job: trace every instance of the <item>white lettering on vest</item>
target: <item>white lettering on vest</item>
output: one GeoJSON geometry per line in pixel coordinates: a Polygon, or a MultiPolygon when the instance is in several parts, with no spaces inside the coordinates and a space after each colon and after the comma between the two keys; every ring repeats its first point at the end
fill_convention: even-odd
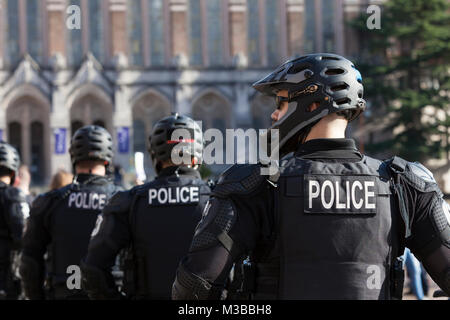
{"type": "Polygon", "coordinates": [[[75,192],[70,194],[68,202],[68,207],[73,208],[89,210],[102,210],[106,203],[107,198],[106,194],[91,193],[81,192],[75,192]]]}
{"type": "Polygon", "coordinates": [[[312,179],[308,179],[308,209],[318,208],[317,206],[327,209],[335,210],[344,209],[376,209],[375,182],[373,181],[361,180],[345,181],[345,185],[340,183],[344,181],[334,181],[325,179],[321,181],[312,179]],[[313,201],[317,198],[316,202],[313,201]]]}
{"type": "Polygon", "coordinates": [[[191,186],[189,187],[185,186],[183,187],[162,187],[157,189],[153,188],[149,189],[148,194],[148,201],[149,205],[165,205],[169,204],[192,203],[197,203],[199,200],[199,187],[195,186],[191,186]]]}

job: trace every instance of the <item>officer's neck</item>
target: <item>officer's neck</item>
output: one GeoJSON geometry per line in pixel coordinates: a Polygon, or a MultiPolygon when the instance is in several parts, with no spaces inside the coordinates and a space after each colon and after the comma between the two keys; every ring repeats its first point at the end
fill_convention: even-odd
{"type": "Polygon", "coordinates": [[[308,135],[305,140],[305,142],[310,140],[319,139],[334,139],[345,138],[345,132],[348,122],[348,121],[341,117],[338,117],[335,113],[321,119],[316,125],[312,127],[308,135]]]}
{"type": "Polygon", "coordinates": [[[5,176],[0,176],[0,181],[8,185],[12,184],[11,183],[11,177],[8,175],[3,175],[5,176]]]}
{"type": "Polygon", "coordinates": [[[88,168],[84,167],[80,168],[76,168],[76,175],[86,174],[87,175],[93,175],[104,176],[106,175],[106,171],[105,166],[93,166],[95,167],[88,168]]]}

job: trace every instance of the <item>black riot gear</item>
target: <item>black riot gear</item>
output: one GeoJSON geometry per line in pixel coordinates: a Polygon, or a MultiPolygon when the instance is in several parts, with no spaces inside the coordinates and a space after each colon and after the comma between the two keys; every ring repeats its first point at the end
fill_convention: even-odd
{"type": "Polygon", "coordinates": [[[2,141],[0,141],[0,167],[3,167],[11,171],[13,174],[11,181],[11,185],[14,184],[15,178],[20,165],[20,159],[19,155],[17,151],[14,147],[7,143],[2,141]]]}
{"type": "Polygon", "coordinates": [[[111,196],[119,190],[110,179],[102,176],[86,174],[79,174],[72,184],[39,196],[33,203],[23,240],[22,258],[20,267],[20,271],[26,296],[30,299],[87,299],[86,295],[81,289],[81,277],[79,264],[82,258],[86,254],[89,241],[97,220],[102,210],[111,196]],[[49,261],[46,266],[44,259],[45,252],[49,257],[49,261]]]}
{"type": "Polygon", "coordinates": [[[254,299],[401,299],[404,275],[401,257],[406,246],[417,256],[433,279],[443,291],[449,293],[450,259],[450,222],[448,206],[431,174],[422,165],[397,158],[381,161],[367,157],[358,152],[352,139],[314,139],[300,145],[295,153],[281,160],[279,177],[275,182],[260,174],[260,165],[235,165],[223,174],[213,192],[202,220],[198,226],[188,255],[182,260],[171,293],[174,299],[220,299],[225,291],[228,275],[233,265],[249,255],[254,268],[241,288],[251,288],[254,299]]]}
{"type": "Polygon", "coordinates": [[[110,133],[102,127],[95,125],[89,125],[78,129],[72,137],[70,150],[69,150],[73,166],[78,162],[85,160],[104,160],[106,165],[110,165],[113,157],[113,142],[110,133]]]}
{"type": "Polygon", "coordinates": [[[103,212],[103,220],[98,231],[89,244],[88,254],[82,266],[84,288],[92,299],[113,299],[117,297],[117,291],[107,272],[111,268],[114,256],[123,249],[127,249],[124,271],[124,291],[129,299],[170,299],[171,289],[176,269],[181,259],[187,252],[193,236],[194,230],[200,219],[210,193],[210,188],[207,183],[202,180],[197,170],[184,166],[173,166],[163,169],[155,180],[127,191],[118,193],[110,202],[103,212]]]}
{"type": "Polygon", "coordinates": [[[175,146],[182,143],[184,147],[180,150],[182,154],[181,157],[188,156],[190,162],[192,157],[197,157],[197,164],[201,163],[203,146],[202,133],[198,124],[191,118],[176,113],[159,121],[155,124],[149,138],[149,152],[151,156],[154,168],[158,174],[161,170],[161,162],[171,159],[172,152],[175,146]]]}
{"type": "MultiPolygon", "coordinates": [[[[290,139],[297,139],[300,132],[309,126],[314,124],[326,115],[338,112],[347,112],[351,111],[347,117],[349,121],[355,119],[365,108],[365,102],[363,98],[363,88],[361,75],[352,62],[341,56],[327,53],[306,55],[286,62],[266,77],[252,85],[255,89],[267,95],[275,96],[279,90],[288,90],[288,96],[285,100],[289,102],[289,108],[286,115],[270,128],[279,130],[279,142],[278,147],[283,155],[294,150],[285,150],[290,139]],[[307,108],[314,103],[320,104],[315,110],[311,111],[307,108]]],[[[293,141],[294,149],[297,141],[293,141]]]]}
{"type": "Polygon", "coordinates": [[[18,189],[0,182],[0,300],[5,299],[17,299],[20,293],[20,282],[16,275],[16,271],[14,268],[15,261],[21,248],[21,244],[24,221],[28,216],[29,210],[25,195],[18,189]]]}

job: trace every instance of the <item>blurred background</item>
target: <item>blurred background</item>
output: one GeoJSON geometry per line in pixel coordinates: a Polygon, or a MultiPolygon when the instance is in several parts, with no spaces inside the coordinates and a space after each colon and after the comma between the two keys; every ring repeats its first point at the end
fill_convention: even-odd
{"type": "MultiPolygon", "coordinates": [[[[392,0],[386,1],[338,0],[0,0],[0,138],[13,144],[19,151],[23,162],[30,168],[33,187],[46,186],[52,175],[60,169],[71,170],[69,152],[70,138],[76,129],[87,124],[101,125],[111,132],[116,143],[115,165],[117,178],[133,182],[136,174],[135,156],[138,151],[144,154],[144,166],[147,179],[151,179],[154,174],[147,151],[147,140],[153,124],[162,117],[176,111],[202,121],[204,130],[211,128],[268,128],[274,101],[255,92],[250,85],[287,59],[315,52],[332,52],[351,58],[362,72],[368,109],[365,115],[351,125],[348,134],[356,139],[360,149],[367,154],[384,158],[397,154],[411,161],[421,161],[431,169],[444,192],[450,193],[449,99],[450,39],[449,0],[392,0]],[[70,9],[71,4],[79,7],[79,12],[70,9]]],[[[223,166],[203,167],[204,176],[214,175],[223,170],[223,166]]]]}

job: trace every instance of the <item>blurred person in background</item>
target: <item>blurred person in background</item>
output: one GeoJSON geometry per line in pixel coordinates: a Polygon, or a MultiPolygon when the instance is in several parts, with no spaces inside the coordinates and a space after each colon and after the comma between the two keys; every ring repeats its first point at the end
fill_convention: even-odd
{"type": "Polygon", "coordinates": [[[38,197],[33,203],[23,240],[23,245],[20,272],[26,297],[30,299],[88,299],[87,295],[81,289],[78,265],[81,259],[86,253],[90,237],[102,210],[110,197],[119,189],[107,175],[113,156],[113,144],[111,136],[108,131],[101,127],[93,125],[80,128],[74,134],[71,141],[70,154],[75,176],[72,183],[64,187],[46,193],[38,197]],[[48,250],[49,261],[46,275],[44,256],[48,250]],[[43,289],[46,281],[46,290],[43,289]]]}
{"type": "Polygon", "coordinates": [[[201,129],[192,118],[175,114],[161,120],[155,124],[149,138],[150,144],[149,150],[157,176],[155,180],[124,192],[117,193],[103,210],[103,220],[97,232],[91,240],[87,256],[82,263],[83,286],[91,299],[112,299],[120,297],[110,274],[114,259],[121,249],[129,248],[124,263],[124,292],[129,299],[170,299],[171,287],[179,261],[187,252],[193,236],[195,227],[199,221],[210,193],[210,186],[201,179],[198,166],[202,159],[203,142],[201,129]],[[181,164],[172,163],[172,153],[179,153],[187,160],[181,164]],[[178,148],[183,145],[183,150],[178,148]]]}
{"type": "Polygon", "coordinates": [[[28,203],[31,207],[31,205],[35,197],[30,191],[31,177],[31,175],[29,169],[27,165],[21,165],[19,168],[18,173],[17,180],[16,178],[15,186],[21,190],[25,195],[28,203]]]}
{"type": "Polygon", "coordinates": [[[410,280],[409,285],[412,294],[414,294],[418,300],[424,300],[424,292],[422,284],[422,269],[421,264],[415,257],[407,247],[405,250],[404,260],[406,268],[407,274],[410,280]]]}
{"type": "Polygon", "coordinates": [[[17,150],[6,142],[0,141],[0,300],[9,299],[17,299],[20,294],[20,282],[15,273],[14,267],[21,245],[21,241],[24,224],[24,220],[29,216],[29,206],[27,202],[26,197],[22,190],[13,186],[18,174],[20,159],[17,150]]]}
{"type": "Polygon", "coordinates": [[[63,169],[59,169],[53,176],[50,183],[50,191],[54,190],[59,189],[72,183],[73,179],[73,174],[63,169]]]}

